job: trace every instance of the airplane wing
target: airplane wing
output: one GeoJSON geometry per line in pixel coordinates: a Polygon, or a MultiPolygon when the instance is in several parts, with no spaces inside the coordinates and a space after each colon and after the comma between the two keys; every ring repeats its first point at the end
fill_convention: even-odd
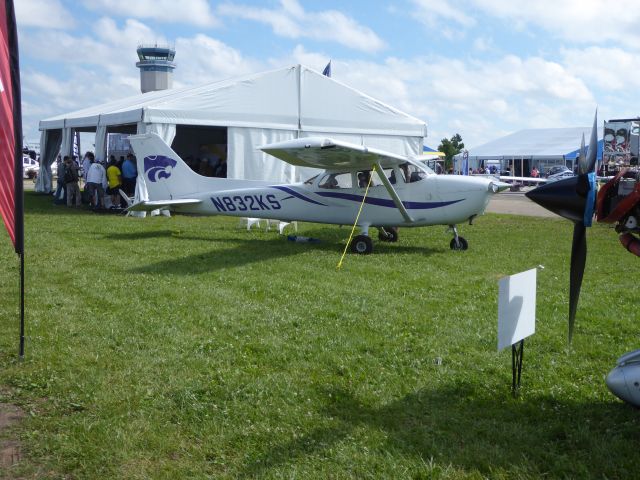
{"type": "Polygon", "coordinates": [[[547,178],[531,177],[527,177],[507,176],[499,176],[499,179],[505,181],[516,181],[534,183],[545,183],[548,181],[547,178]]]}
{"type": "Polygon", "coordinates": [[[408,162],[414,163],[410,158],[364,146],[336,140],[324,137],[306,137],[265,145],[258,147],[262,151],[293,165],[331,170],[370,170],[374,164],[379,164],[384,168],[388,168],[408,162]]]}

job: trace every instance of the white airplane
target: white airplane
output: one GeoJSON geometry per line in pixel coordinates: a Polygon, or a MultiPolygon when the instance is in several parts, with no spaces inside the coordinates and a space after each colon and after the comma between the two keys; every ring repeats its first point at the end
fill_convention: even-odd
{"type": "Polygon", "coordinates": [[[495,179],[438,175],[421,163],[410,158],[359,145],[318,137],[301,138],[262,146],[261,150],[293,165],[325,169],[322,173],[304,182],[292,184],[276,184],[272,182],[205,177],[196,173],[155,133],[128,137],[138,159],[138,171],[143,175],[148,190],[149,200],[139,202],[128,208],[134,211],[147,211],[166,208],[178,212],[211,215],[224,215],[344,225],[354,224],[364,197],[364,204],[358,222],[360,233],[351,241],[350,248],[353,253],[367,254],[372,252],[373,246],[369,234],[369,227],[378,227],[381,241],[397,241],[397,227],[415,227],[433,225],[449,225],[454,236],[449,246],[455,250],[467,250],[468,242],[457,233],[456,224],[471,220],[483,213],[492,195],[510,186],[495,179]]]}

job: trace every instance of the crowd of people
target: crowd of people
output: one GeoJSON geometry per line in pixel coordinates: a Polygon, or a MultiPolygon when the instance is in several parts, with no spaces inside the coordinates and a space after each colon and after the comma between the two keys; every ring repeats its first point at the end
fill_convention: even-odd
{"type": "Polygon", "coordinates": [[[185,163],[194,171],[202,176],[213,177],[226,178],[227,174],[227,165],[226,152],[217,145],[200,145],[198,156],[189,155],[185,157],[185,163]]]}
{"type": "Polygon", "coordinates": [[[95,209],[103,209],[107,207],[117,209],[126,207],[126,201],[119,191],[124,192],[126,196],[132,197],[135,192],[137,173],[136,159],[134,155],[121,156],[119,160],[112,154],[106,166],[95,158],[94,153],[89,151],[84,156],[82,162],[78,162],[77,156],[70,156],[58,157],[57,172],[57,187],[54,195],[56,204],[65,204],[69,207],[79,207],[84,203],[95,209]]]}

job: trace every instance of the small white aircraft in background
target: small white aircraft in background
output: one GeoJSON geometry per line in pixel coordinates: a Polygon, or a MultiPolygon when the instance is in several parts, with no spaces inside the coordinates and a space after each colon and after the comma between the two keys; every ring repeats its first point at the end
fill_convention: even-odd
{"type": "Polygon", "coordinates": [[[567,166],[554,166],[549,171],[548,176],[543,178],[539,177],[529,177],[507,176],[500,175],[499,179],[503,181],[533,184],[539,184],[550,183],[567,178],[575,176],[575,175],[567,166]]]}
{"type": "Polygon", "coordinates": [[[259,147],[265,152],[294,165],[325,169],[322,173],[302,183],[276,185],[271,182],[204,177],[196,173],[155,133],[128,137],[138,158],[138,171],[144,176],[150,200],[135,203],[128,210],[145,211],[167,208],[177,212],[210,215],[222,215],[345,225],[353,225],[364,200],[364,204],[358,222],[360,233],[351,241],[350,248],[353,253],[367,254],[372,252],[373,246],[369,234],[369,227],[378,227],[381,241],[398,241],[397,227],[415,227],[433,225],[449,225],[454,236],[450,244],[451,249],[466,250],[469,243],[457,233],[456,224],[471,220],[483,213],[492,195],[510,186],[495,179],[438,175],[421,163],[410,158],[359,145],[318,137],[300,138],[259,147]]]}

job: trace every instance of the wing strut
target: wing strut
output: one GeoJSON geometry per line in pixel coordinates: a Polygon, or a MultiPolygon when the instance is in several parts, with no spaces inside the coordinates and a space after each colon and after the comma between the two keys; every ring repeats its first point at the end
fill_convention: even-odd
{"type": "Polygon", "coordinates": [[[415,221],[409,214],[391,183],[384,173],[379,161],[375,163],[374,167],[396,206],[402,215],[406,222],[411,222],[415,221]]]}

